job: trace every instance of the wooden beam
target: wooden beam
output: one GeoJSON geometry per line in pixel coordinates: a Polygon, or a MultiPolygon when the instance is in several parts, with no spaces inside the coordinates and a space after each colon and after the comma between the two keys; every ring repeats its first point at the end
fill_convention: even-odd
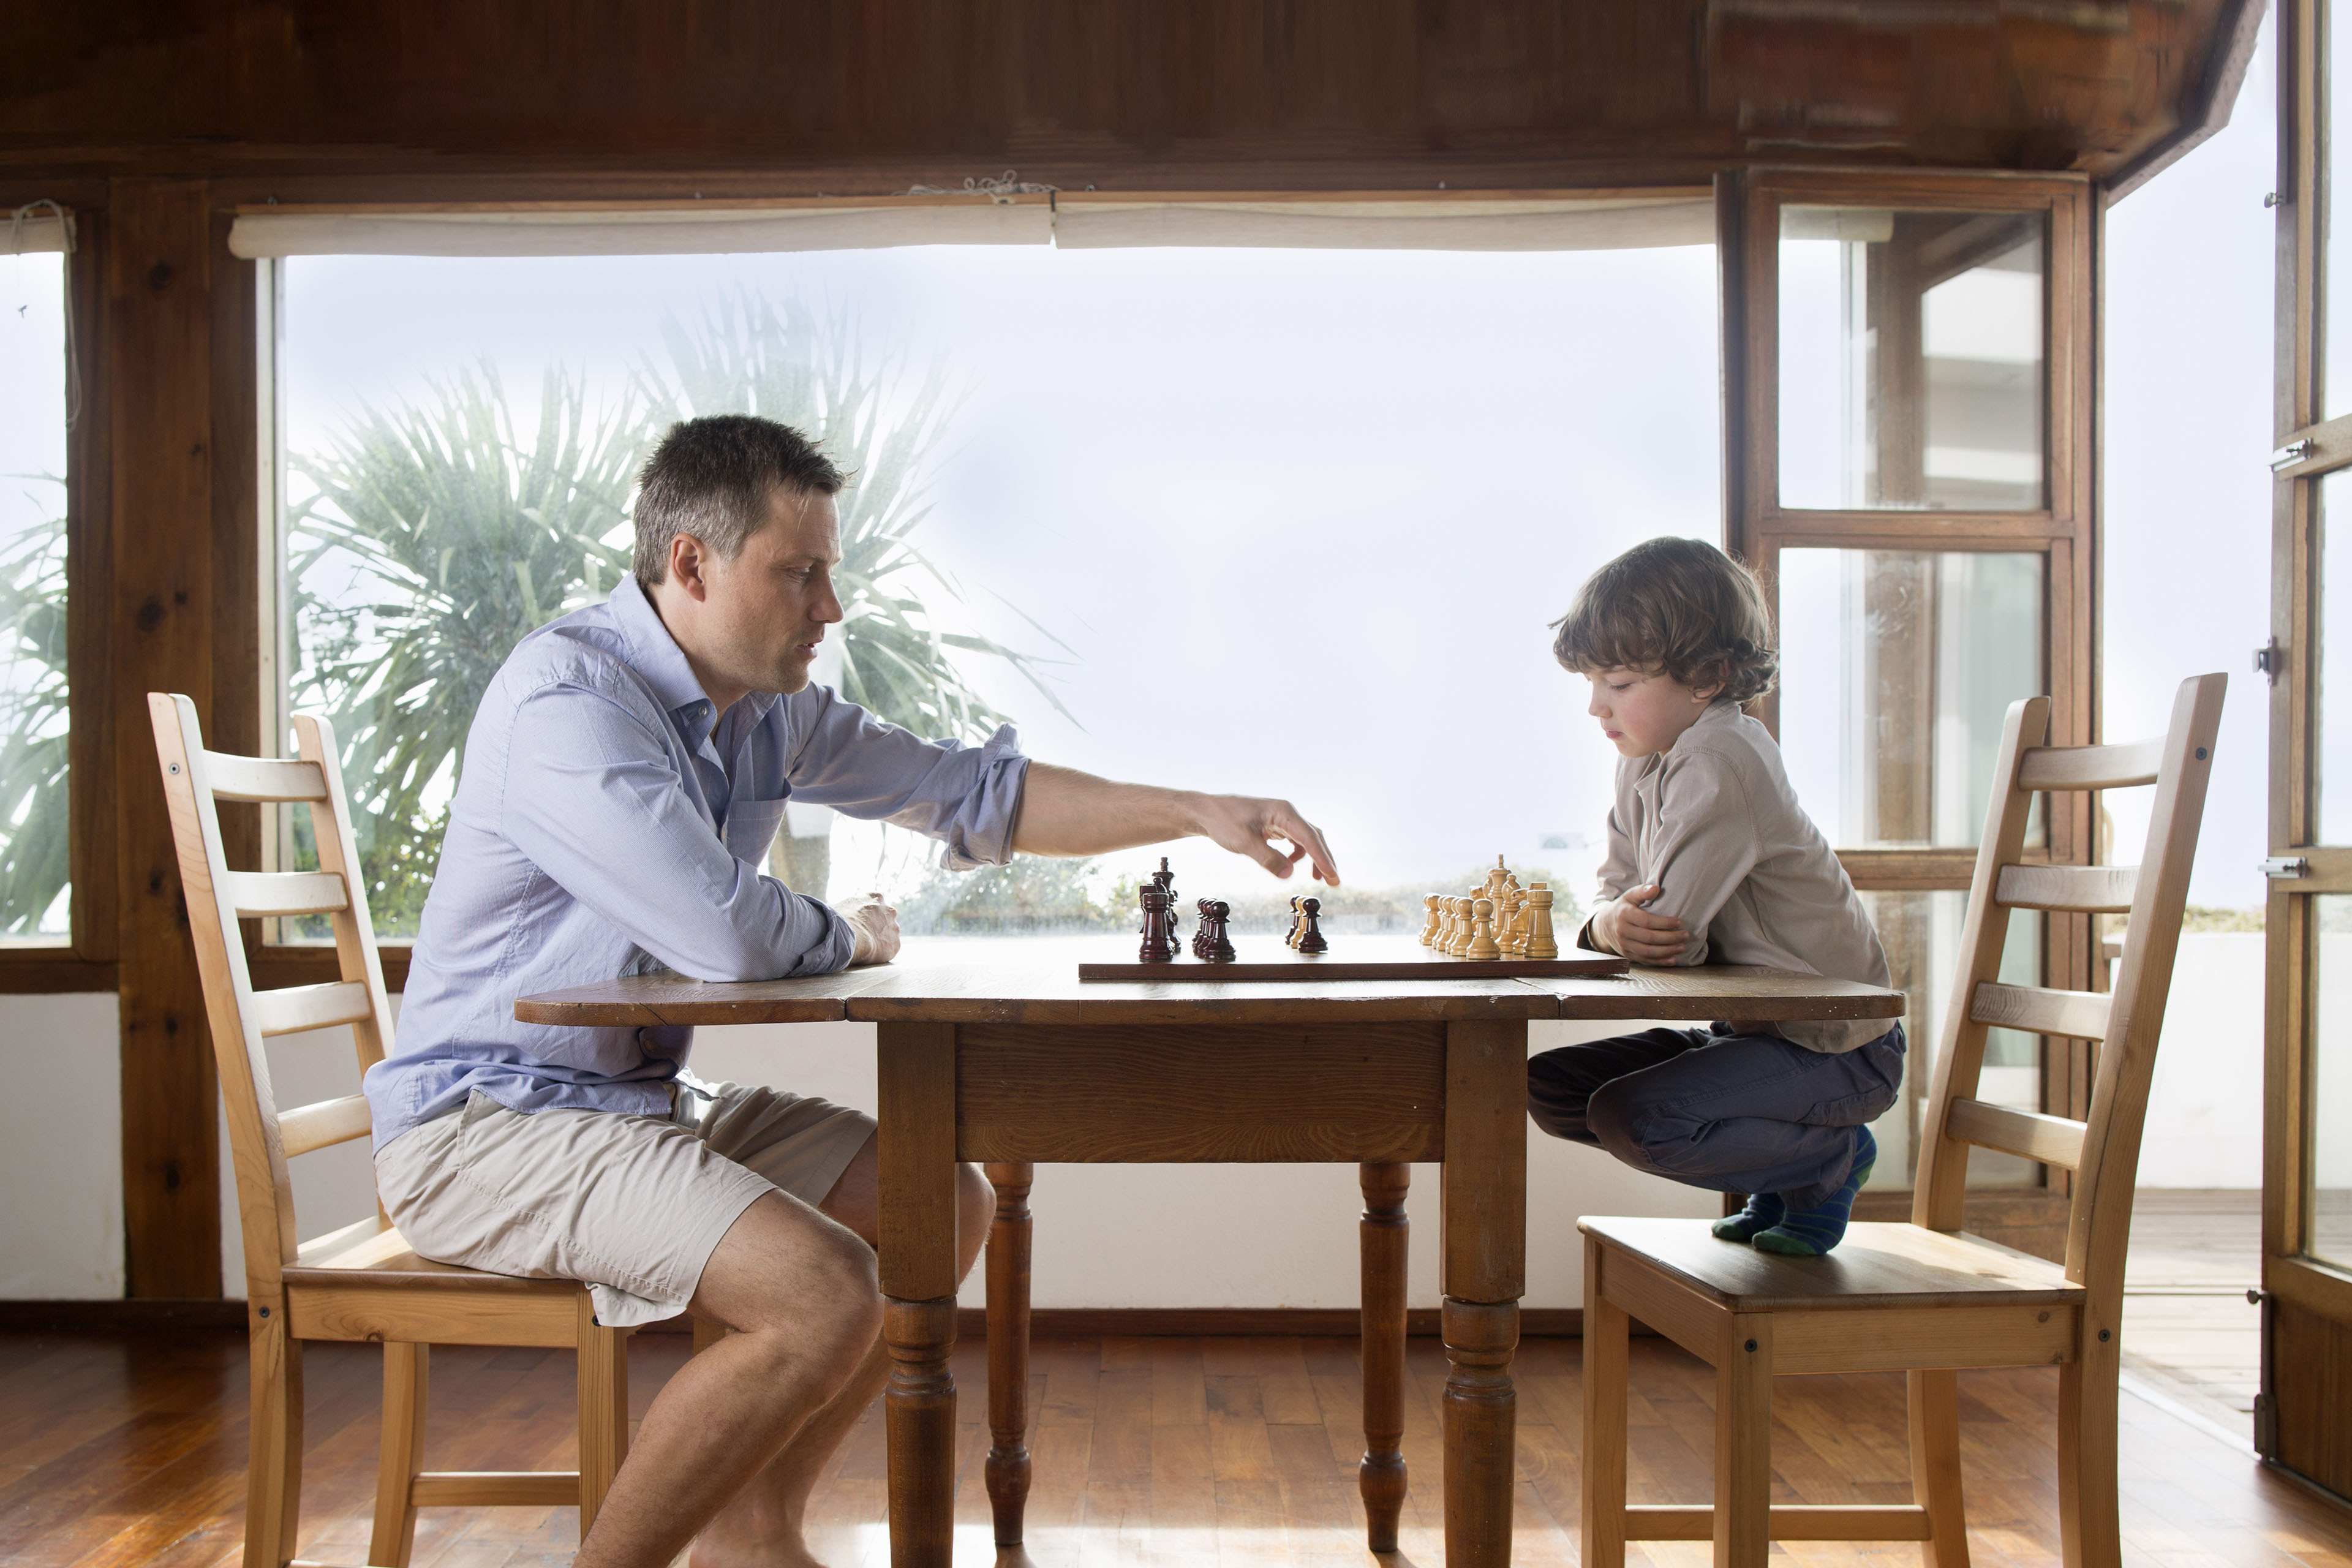
{"type": "MultiPolygon", "coordinates": [[[[129,178],[111,183],[106,274],[112,581],[102,590],[111,616],[112,670],[107,706],[117,714],[143,714],[148,689],[185,691],[210,718],[214,654],[212,315],[208,190],[202,181],[129,178]]],[[[217,1091],[199,973],[185,931],[177,858],[152,747],[140,723],[118,726],[111,768],[117,876],[122,1129],[127,1295],[204,1299],[221,1294],[217,1091]]]]}

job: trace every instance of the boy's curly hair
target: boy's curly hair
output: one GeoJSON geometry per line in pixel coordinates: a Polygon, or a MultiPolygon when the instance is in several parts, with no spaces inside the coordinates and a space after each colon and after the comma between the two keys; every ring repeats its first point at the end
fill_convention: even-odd
{"type": "Polygon", "coordinates": [[[1778,676],[1778,654],[1761,585],[1747,567],[1708,542],[1679,536],[1645,541],[1603,566],[1583,584],[1567,615],[1556,623],[1555,654],[1565,668],[1588,675],[1612,668],[1657,670],[1693,689],[1721,682],[1721,697],[1742,704],[1770,690],[1778,676]]]}

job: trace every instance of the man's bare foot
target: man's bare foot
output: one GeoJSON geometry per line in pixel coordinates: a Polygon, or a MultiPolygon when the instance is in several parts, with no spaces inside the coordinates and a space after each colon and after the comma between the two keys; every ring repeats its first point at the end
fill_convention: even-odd
{"type": "Polygon", "coordinates": [[[827,1568],[807,1547],[796,1526],[758,1532],[743,1528],[745,1522],[723,1515],[695,1539],[686,1558],[690,1568],[827,1568]]]}

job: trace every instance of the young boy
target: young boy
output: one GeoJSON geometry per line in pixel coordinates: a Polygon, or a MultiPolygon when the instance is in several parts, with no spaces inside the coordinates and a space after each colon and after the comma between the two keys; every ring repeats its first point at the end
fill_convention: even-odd
{"type": "MultiPolygon", "coordinates": [[[[1563,667],[1590,679],[1590,711],[1620,752],[1599,904],[1578,943],[1648,964],[1759,963],[1885,986],[1890,975],[1880,942],[1843,868],[1793,795],[1773,738],[1740,705],[1771,689],[1778,663],[1762,594],[1748,570],[1705,542],[1666,537],[1642,543],[1597,572],[1558,626],[1555,652],[1563,667]]],[[[1866,1124],[1892,1105],[1901,1082],[1905,1034],[1880,1022],[1717,1023],[1703,1030],[1665,1028],[1544,1052],[1530,1060],[1530,1115],[1547,1133],[1602,1147],[1630,1164],[1699,1187],[1751,1194],[1741,1213],[1716,1223],[1716,1236],[1785,1255],[1824,1255],[1838,1244],[1877,1153],[1866,1124]]]]}

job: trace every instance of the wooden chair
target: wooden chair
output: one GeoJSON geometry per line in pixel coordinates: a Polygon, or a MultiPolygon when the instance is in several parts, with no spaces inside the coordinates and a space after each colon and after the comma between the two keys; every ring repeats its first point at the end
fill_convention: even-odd
{"type": "Polygon", "coordinates": [[[412,1252],[383,1213],[305,1244],[298,1242],[288,1160],[296,1155],[372,1134],[369,1105],[359,1093],[280,1111],[263,1045],[268,1037],[348,1024],[362,1074],[393,1041],[391,1017],[331,723],[320,716],[296,717],[299,760],[255,759],[205,751],[194,705],[187,697],[152,692],[148,698],[227,1115],[247,1276],[251,1419],[245,1568],[285,1568],[296,1542],[302,1440],[302,1341],[378,1341],[383,1344],[383,1426],[370,1563],[405,1568],[419,1506],[579,1505],[583,1537],[626,1450],[626,1331],[595,1324],[589,1291],[577,1282],[517,1279],[427,1261],[412,1252]],[[572,1348],[578,1358],[580,1469],[571,1472],[431,1472],[421,1468],[430,1343],[572,1348]],[[319,872],[235,872],[225,865],[216,800],[308,803],[321,868],[319,872]],[[256,993],[237,924],[239,918],[331,914],[341,980],[256,993]]]}
{"type": "Polygon", "coordinates": [[[1958,1368],[2056,1364],[2060,1369],[2059,1459],[2063,1556],[2071,1568],[2104,1568],[2119,1561],[2116,1480],[2118,1339],[2126,1249],[2144,1116],[2226,681],[2218,673],[2183,683],[2166,737],[2136,744],[2047,748],[2048,698],[2022,700],[2009,710],[1969,905],[1953,1000],[1947,1013],[1909,1223],[1856,1224],[1829,1257],[1789,1258],[1712,1237],[1705,1221],[1588,1217],[1579,1224],[1586,1237],[1582,1560],[1588,1568],[1616,1568],[1629,1540],[1713,1540],[1715,1563],[1762,1568],[1771,1540],[1922,1541],[1930,1568],[1965,1568],[1968,1559],[1959,1461],[1958,1368]],[[1774,1374],[1906,1370],[1915,1502],[1885,1506],[1771,1506],[1770,1392],[1774,1374]],[[1629,1314],[1710,1363],[1717,1371],[1716,1494],[1713,1507],[1625,1505],[1629,1314]],[[1960,1231],[1969,1146],[1994,1148],[2074,1172],[2066,1258],[2058,1266],[1960,1231]],[[2158,787],[2146,852],[2139,868],[2021,864],[2027,815],[2034,793],[2150,784],[2158,787]],[[2130,912],[2120,970],[2111,995],[2002,984],[1996,979],[2011,910],[2130,912]],[[1975,1098],[1989,1026],[2101,1041],[2087,1122],[2000,1107],[1975,1098]]]}

